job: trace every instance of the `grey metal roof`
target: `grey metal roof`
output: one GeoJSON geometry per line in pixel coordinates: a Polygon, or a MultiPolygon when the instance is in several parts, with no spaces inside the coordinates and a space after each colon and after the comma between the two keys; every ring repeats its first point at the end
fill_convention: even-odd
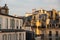
{"type": "Polygon", "coordinates": [[[23,19],[23,17],[17,17],[10,15],[5,14],[1,13],[0,14],[1,15],[11,17],[21,19],[23,19]]]}
{"type": "Polygon", "coordinates": [[[31,31],[20,29],[0,29],[0,32],[32,32],[33,34],[33,31],[31,31]]]}

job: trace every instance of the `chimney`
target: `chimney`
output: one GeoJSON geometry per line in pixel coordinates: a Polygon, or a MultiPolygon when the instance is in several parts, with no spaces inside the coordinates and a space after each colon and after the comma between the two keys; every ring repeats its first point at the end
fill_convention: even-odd
{"type": "Polygon", "coordinates": [[[41,7],[41,13],[43,13],[43,9],[41,7]]]}
{"type": "Polygon", "coordinates": [[[59,14],[59,18],[60,16],[60,12],[58,12],[59,14]]]}
{"type": "Polygon", "coordinates": [[[35,12],[36,10],[37,9],[32,9],[32,12],[35,12]]]}
{"type": "Polygon", "coordinates": [[[53,13],[53,20],[55,20],[56,16],[56,10],[54,9],[52,9],[53,13]]]}
{"type": "Polygon", "coordinates": [[[15,13],[13,16],[17,17],[17,15],[15,13]]]}

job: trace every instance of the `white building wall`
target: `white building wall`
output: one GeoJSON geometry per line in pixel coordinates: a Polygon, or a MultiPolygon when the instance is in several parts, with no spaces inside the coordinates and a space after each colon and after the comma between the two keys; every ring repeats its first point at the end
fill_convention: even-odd
{"type": "Polygon", "coordinates": [[[23,21],[24,20],[20,19],[20,24],[21,28],[23,25],[23,21]]]}
{"type": "Polygon", "coordinates": [[[8,18],[8,29],[10,29],[10,18],[8,18]]]}
{"type": "Polygon", "coordinates": [[[5,29],[6,29],[5,24],[5,17],[2,16],[2,28],[5,29]]]}
{"type": "Polygon", "coordinates": [[[2,33],[0,33],[0,40],[2,40],[2,33]]]}
{"type": "Polygon", "coordinates": [[[4,33],[0,32],[0,40],[3,40],[3,35],[6,34],[7,36],[7,40],[8,40],[8,35],[11,34],[11,39],[14,40],[16,39],[13,37],[17,37],[13,34],[17,34],[18,35],[17,38],[19,40],[19,34],[21,33],[21,40],[26,40],[26,32],[7,32],[4,33]]]}
{"type": "Polygon", "coordinates": [[[17,29],[17,23],[18,24],[18,29],[20,29],[19,20],[21,19],[19,19],[15,19],[15,28],[17,29]],[[17,20],[18,20],[18,23],[17,22],[17,20]]]}
{"type": "MultiPolygon", "coordinates": [[[[6,18],[8,18],[8,29],[10,29],[10,19],[13,19],[13,17],[6,16],[2,15],[0,15],[1,18],[2,16],[2,29],[6,29],[7,28],[5,22],[6,18]]],[[[17,29],[16,24],[16,20],[20,21],[18,23],[18,28],[19,30],[21,25],[21,28],[23,24],[23,20],[22,19],[14,18],[15,22],[15,28],[13,29],[17,29]]]]}
{"type": "Polygon", "coordinates": [[[18,40],[19,40],[19,34],[21,34],[21,40],[26,40],[26,32],[18,32],[18,40]]]}

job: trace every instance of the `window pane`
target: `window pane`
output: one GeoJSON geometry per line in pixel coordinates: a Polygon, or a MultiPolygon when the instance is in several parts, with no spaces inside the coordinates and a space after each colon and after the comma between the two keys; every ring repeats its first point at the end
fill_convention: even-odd
{"type": "Polygon", "coordinates": [[[19,26],[19,21],[17,19],[16,21],[16,26],[17,30],[19,26]]]}
{"type": "Polygon", "coordinates": [[[52,40],[52,38],[49,38],[49,40],[52,40]]]}
{"type": "Polygon", "coordinates": [[[49,31],[49,36],[52,36],[52,31],[49,31]]]}
{"type": "Polygon", "coordinates": [[[3,40],[7,40],[7,35],[5,33],[3,36],[3,40]]]}
{"type": "Polygon", "coordinates": [[[11,40],[11,34],[8,34],[8,40],[11,40]]]}
{"type": "Polygon", "coordinates": [[[15,27],[15,20],[14,19],[10,19],[10,25],[11,29],[14,29],[15,27]]]}
{"type": "Polygon", "coordinates": [[[0,25],[0,30],[1,28],[1,23],[0,25]]]}
{"type": "Polygon", "coordinates": [[[57,37],[56,40],[59,40],[57,37]]]}
{"type": "Polygon", "coordinates": [[[56,36],[58,36],[58,31],[56,31],[56,36]]]}
{"type": "Polygon", "coordinates": [[[19,40],[21,40],[21,32],[19,35],[19,40]]]}
{"type": "Polygon", "coordinates": [[[2,22],[2,17],[0,17],[0,28],[1,30],[2,22]]]}
{"type": "Polygon", "coordinates": [[[5,26],[8,30],[8,18],[6,18],[5,22],[5,26]]]}
{"type": "Polygon", "coordinates": [[[16,34],[16,39],[14,40],[18,40],[18,34],[16,34]]]}

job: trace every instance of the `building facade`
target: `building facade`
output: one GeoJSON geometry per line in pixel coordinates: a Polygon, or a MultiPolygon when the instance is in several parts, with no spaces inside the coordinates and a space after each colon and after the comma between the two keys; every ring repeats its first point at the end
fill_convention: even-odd
{"type": "MultiPolygon", "coordinates": [[[[32,11],[32,15],[31,15],[25,18],[28,18],[25,20],[27,20],[26,24],[28,25],[30,25],[30,26],[32,30],[33,31],[34,31],[36,35],[41,35],[41,40],[59,40],[60,36],[60,12],[54,9],[50,10],[46,11],[48,10],[40,9],[42,10],[35,10],[33,13],[32,11]],[[29,23],[30,24],[28,24],[28,23],[29,23]]],[[[26,25],[24,26],[28,27],[26,25]]]]}
{"type": "Polygon", "coordinates": [[[10,15],[0,14],[0,29],[21,29],[21,28],[23,24],[23,19],[18,17],[15,17],[10,15]]]}
{"type": "Polygon", "coordinates": [[[20,29],[1,29],[0,32],[0,40],[33,40],[34,38],[33,39],[34,33],[31,31],[24,30],[20,29]]]}
{"type": "Polygon", "coordinates": [[[9,10],[7,4],[4,5],[6,6],[1,7],[0,10],[0,29],[20,29],[22,27],[23,23],[23,18],[22,17],[18,17],[10,15],[9,14],[9,10]],[[7,14],[6,12],[7,10],[7,14]],[[3,12],[3,10],[4,10],[4,11],[3,12]]]}
{"type": "Polygon", "coordinates": [[[0,8],[0,40],[33,40],[34,38],[34,33],[31,31],[29,31],[22,29],[23,25],[23,17],[19,16],[20,17],[16,16],[9,15],[9,9],[6,3],[5,6],[1,7],[0,8]]]}

